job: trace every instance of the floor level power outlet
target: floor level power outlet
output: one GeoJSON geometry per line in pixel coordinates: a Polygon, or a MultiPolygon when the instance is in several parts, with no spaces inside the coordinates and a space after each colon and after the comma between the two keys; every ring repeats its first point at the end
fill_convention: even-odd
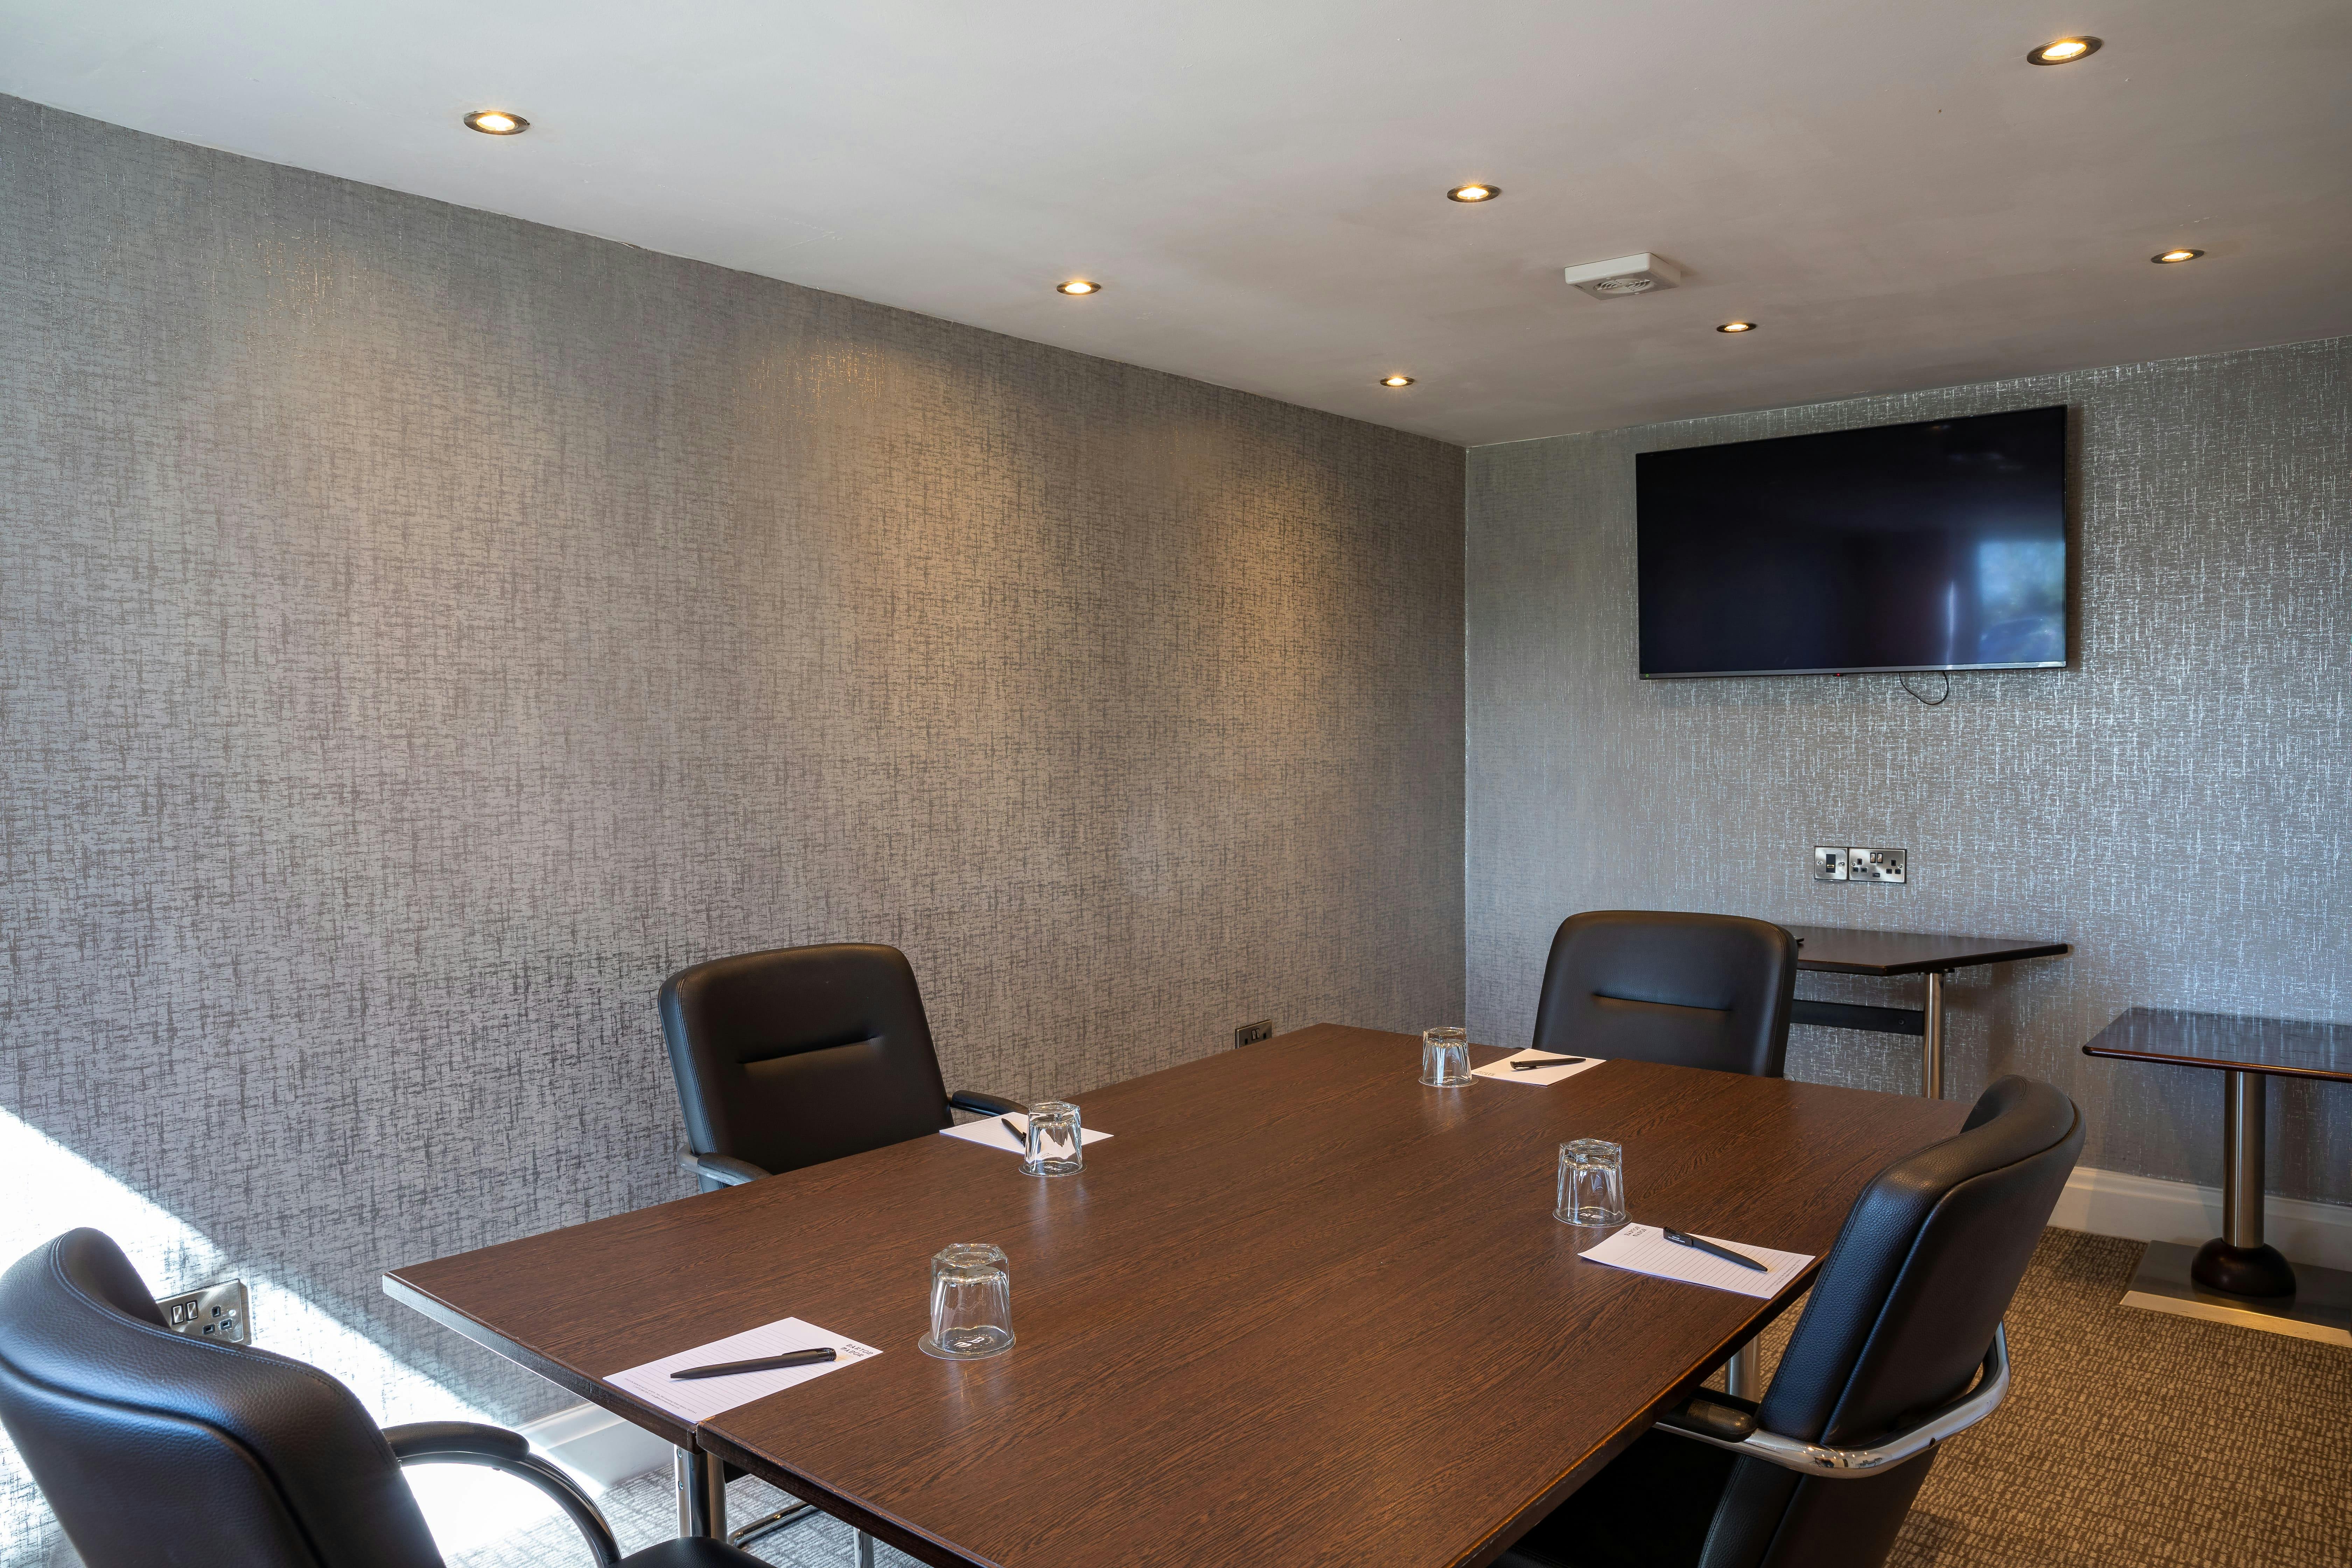
{"type": "Polygon", "coordinates": [[[1244,1026],[1234,1030],[1234,1047],[1238,1048],[1269,1040],[1275,1031],[1273,1019],[1265,1019],[1244,1026]]]}
{"type": "Polygon", "coordinates": [[[207,1338],[244,1344],[252,1342],[248,1291],[243,1280],[229,1280],[161,1300],[156,1303],[169,1327],[175,1332],[193,1338],[207,1338]]]}

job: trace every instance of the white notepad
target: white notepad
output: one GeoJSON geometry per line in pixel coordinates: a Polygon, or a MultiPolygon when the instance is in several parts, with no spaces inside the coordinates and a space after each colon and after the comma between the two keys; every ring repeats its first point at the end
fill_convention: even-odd
{"type": "Polygon", "coordinates": [[[605,1381],[689,1423],[699,1423],[719,1413],[813,1380],[880,1353],[877,1349],[823,1330],[796,1318],[788,1318],[610,1375],[605,1381]],[[676,1382],[667,1375],[674,1370],[748,1360],[829,1345],[836,1352],[836,1361],[805,1366],[676,1382]]]}
{"type": "Polygon", "coordinates": [[[1549,1058],[1576,1053],[1531,1049],[1515,1052],[1512,1056],[1474,1069],[1474,1075],[1508,1082],[1544,1085],[1556,1084],[1601,1064],[1601,1058],[1586,1058],[1579,1065],[1519,1071],[1514,1070],[1509,1064],[1521,1059],[1549,1058]]]}
{"type": "MultiPolygon", "coordinates": [[[[1025,1153],[1025,1138],[1017,1138],[1006,1130],[999,1117],[986,1117],[980,1120],[941,1130],[942,1134],[987,1147],[1025,1153]]],[[[1082,1124],[1081,1147],[1109,1138],[1111,1134],[1082,1124]]],[[[1009,1119],[1025,1130],[1028,1119],[1024,1113],[1012,1112],[1009,1119]]]]}
{"type": "Polygon", "coordinates": [[[1801,1255],[1708,1237],[1703,1238],[1745,1254],[1769,1267],[1762,1273],[1720,1259],[1702,1251],[1665,1240],[1660,1226],[1629,1224],[1580,1256],[1594,1262],[1651,1276],[1721,1289],[1767,1300],[1780,1293],[1813,1260],[1812,1255],[1801,1255]]]}

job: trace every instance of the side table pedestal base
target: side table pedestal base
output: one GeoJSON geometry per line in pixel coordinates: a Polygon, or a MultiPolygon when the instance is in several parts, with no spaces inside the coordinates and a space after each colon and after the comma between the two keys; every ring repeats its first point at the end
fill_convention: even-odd
{"type": "Polygon", "coordinates": [[[2199,1249],[2181,1244],[2151,1242],[2120,1301],[2122,1305],[2243,1327],[2352,1348],[2352,1272],[2315,1267],[2307,1263],[2295,1267],[2297,1291],[2291,1297],[2257,1298],[2230,1295],[2209,1289],[2195,1280],[2190,1270],[2199,1249]]]}

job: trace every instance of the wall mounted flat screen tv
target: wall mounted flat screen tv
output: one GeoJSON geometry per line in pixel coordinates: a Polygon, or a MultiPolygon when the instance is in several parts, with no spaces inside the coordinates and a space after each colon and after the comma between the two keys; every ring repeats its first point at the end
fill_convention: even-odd
{"type": "Polygon", "coordinates": [[[2063,668],[2068,656],[2065,408],[2056,407],[1640,454],[1636,457],[1640,671],[1643,678],[2063,668]]]}

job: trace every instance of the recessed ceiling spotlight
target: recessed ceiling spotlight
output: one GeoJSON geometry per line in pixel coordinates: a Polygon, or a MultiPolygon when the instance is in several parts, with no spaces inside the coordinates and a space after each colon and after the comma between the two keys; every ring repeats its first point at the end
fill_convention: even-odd
{"type": "Polygon", "coordinates": [[[529,128],[530,121],[518,114],[499,110],[484,110],[467,114],[463,123],[471,130],[491,136],[509,136],[521,133],[529,128]]]}
{"type": "Polygon", "coordinates": [[[1448,199],[1458,203],[1480,203],[1497,198],[1502,193],[1500,187],[1482,183],[1475,183],[1453,188],[1446,193],[1448,199]]]}
{"type": "Polygon", "coordinates": [[[2150,261],[2159,264],[2169,264],[2186,262],[2199,258],[2205,254],[2202,250],[2184,247],[2175,247],[2151,257],[2150,261]]]}
{"type": "Polygon", "coordinates": [[[2096,37],[2062,37],[2034,49],[2026,57],[2030,63],[2043,66],[2066,64],[2080,60],[2097,51],[2104,42],[2096,37]]]}
{"type": "Polygon", "coordinates": [[[1087,296],[1100,292],[1104,286],[1096,281],[1085,279],[1073,279],[1055,285],[1056,291],[1066,296],[1087,296]]]}
{"type": "Polygon", "coordinates": [[[1391,388],[1402,388],[1414,384],[1415,378],[1400,374],[1384,376],[1379,384],[1391,388]]]}
{"type": "Polygon", "coordinates": [[[1718,325],[1716,329],[1719,333],[1744,333],[1756,330],[1756,323],[1746,321],[1734,321],[1718,325]]]}

